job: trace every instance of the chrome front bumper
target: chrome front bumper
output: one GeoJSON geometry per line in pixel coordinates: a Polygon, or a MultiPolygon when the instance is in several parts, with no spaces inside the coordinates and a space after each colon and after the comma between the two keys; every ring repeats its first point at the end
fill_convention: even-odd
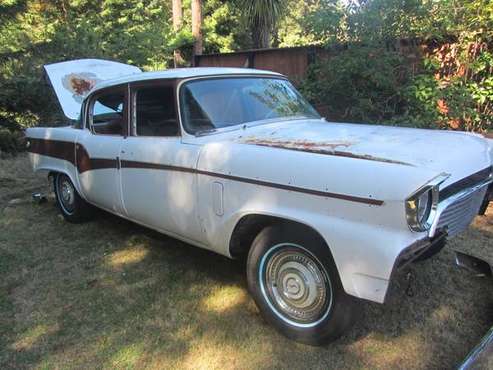
{"type": "Polygon", "coordinates": [[[432,238],[425,238],[417,241],[408,247],[403,250],[399,255],[395,262],[394,267],[394,271],[400,270],[407,265],[419,258],[428,251],[433,250],[433,255],[439,252],[445,245],[447,237],[447,233],[444,231],[440,231],[432,238]]]}

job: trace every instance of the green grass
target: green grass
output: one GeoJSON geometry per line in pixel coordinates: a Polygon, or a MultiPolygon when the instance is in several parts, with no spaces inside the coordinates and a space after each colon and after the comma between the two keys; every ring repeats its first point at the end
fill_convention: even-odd
{"type": "Polygon", "coordinates": [[[71,368],[306,368],[450,368],[458,364],[493,323],[493,282],[476,278],[454,266],[452,249],[468,251],[493,263],[493,212],[487,217],[478,217],[468,232],[456,239],[436,258],[411,266],[407,271],[416,275],[412,284],[413,298],[406,295],[406,271],[393,282],[387,305],[364,303],[360,320],[343,338],[326,347],[316,348],[294,343],[281,336],[262,320],[246,289],[243,264],[160,235],[108,214],[101,214],[94,221],[81,225],[69,224],[60,216],[51,197],[48,202],[38,205],[31,202],[31,192],[46,188],[46,180],[31,175],[26,156],[0,160],[0,368],[66,369],[71,368]]]}

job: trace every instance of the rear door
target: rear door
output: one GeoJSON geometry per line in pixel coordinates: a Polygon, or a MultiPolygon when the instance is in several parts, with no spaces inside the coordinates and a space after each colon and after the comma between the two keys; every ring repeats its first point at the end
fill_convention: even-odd
{"type": "Polygon", "coordinates": [[[119,156],[123,140],[128,134],[128,119],[129,115],[128,100],[128,83],[99,91],[89,99],[86,108],[86,129],[79,135],[76,146],[76,158],[80,185],[84,194],[89,201],[116,214],[124,215],[119,175],[120,161],[119,156]]]}
{"type": "Polygon", "coordinates": [[[178,120],[174,81],[158,80],[130,84],[131,108],[131,135],[123,141],[121,153],[121,178],[123,202],[127,215],[132,219],[158,230],[196,241],[202,239],[197,214],[197,195],[196,191],[197,175],[195,170],[200,148],[199,146],[182,143],[180,126],[178,120]]]}

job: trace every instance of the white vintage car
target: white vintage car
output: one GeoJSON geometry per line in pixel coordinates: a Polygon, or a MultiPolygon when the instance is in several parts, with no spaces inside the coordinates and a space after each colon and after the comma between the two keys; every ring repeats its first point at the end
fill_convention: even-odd
{"type": "Polygon", "coordinates": [[[308,104],[285,77],[276,73],[251,69],[219,68],[189,68],[143,73],[136,67],[109,61],[86,59],[47,65],[45,68],[66,116],[78,122],[69,127],[27,129],[28,146],[34,170],[47,172],[53,178],[57,202],[64,217],[71,222],[87,220],[95,206],[163,233],[232,258],[246,257],[248,287],[262,315],[286,336],[305,343],[323,344],[339,336],[351,323],[360,299],[383,303],[393,275],[409,262],[430,256],[444,246],[445,240],[466,229],[474,217],[488,202],[488,186],[492,181],[492,145],[483,136],[467,133],[327,122],[308,104]]]}

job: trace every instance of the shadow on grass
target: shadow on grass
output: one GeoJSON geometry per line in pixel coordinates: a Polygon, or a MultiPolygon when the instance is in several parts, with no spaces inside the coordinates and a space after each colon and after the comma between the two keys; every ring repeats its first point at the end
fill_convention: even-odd
{"type": "Polygon", "coordinates": [[[294,343],[279,335],[262,320],[246,289],[244,264],[186,244],[102,212],[95,221],[84,225],[68,225],[58,216],[54,204],[50,202],[41,206],[21,205],[11,212],[10,237],[5,240],[13,245],[4,252],[17,256],[10,262],[27,271],[16,275],[4,303],[12,320],[2,367],[40,367],[44,368],[107,367],[264,368],[268,367],[291,368],[309,367],[328,368],[392,367],[447,368],[456,365],[492,323],[491,288],[485,281],[478,281],[458,271],[450,264],[451,252],[446,250],[439,257],[410,267],[414,279],[411,283],[412,297],[407,294],[409,282],[404,271],[393,283],[387,305],[362,302],[362,317],[345,336],[329,346],[316,348],[294,343]],[[31,228],[26,225],[37,222],[37,227],[31,228]],[[26,247],[21,253],[13,247],[26,247]]]}

